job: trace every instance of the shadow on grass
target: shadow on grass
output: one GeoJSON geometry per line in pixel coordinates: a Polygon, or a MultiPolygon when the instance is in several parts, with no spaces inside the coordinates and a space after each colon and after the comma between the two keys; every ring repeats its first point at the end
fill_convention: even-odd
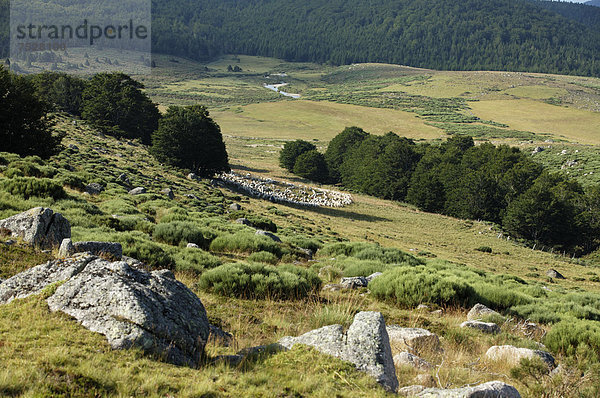
{"type": "Polygon", "coordinates": [[[241,165],[234,164],[230,164],[230,169],[235,170],[244,171],[252,173],[267,173],[271,170],[263,169],[253,168],[241,165]]]}
{"type": "Polygon", "coordinates": [[[387,218],[376,216],[359,213],[339,208],[319,207],[314,207],[297,205],[286,203],[277,203],[277,204],[295,209],[308,211],[328,216],[339,218],[344,218],[350,220],[356,221],[379,222],[391,222],[392,220],[387,218]]]}

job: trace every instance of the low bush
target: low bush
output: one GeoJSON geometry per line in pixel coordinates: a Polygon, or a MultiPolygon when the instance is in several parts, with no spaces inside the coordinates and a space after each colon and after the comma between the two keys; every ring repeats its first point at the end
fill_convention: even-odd
{"type": "Polygon", "coordinates": [[[214,256],[209,253],[199,249],[189,248],[185,248],[174,255],[175,265],[175,270],[182,272],[190,272],[198,275],[206,270],[215,268],[223,264],[222,262],[218,257],[214,256]]]}
{"type": "Polygon", "coordinates": [[[224,252],[243,253],[253,253],[263,251],[269,252],[281,258],[282,252],[281,248],[278,244],[268,237],[256,235],[254,233],[246,232],[239,232],[234,234],[221,235],[214,239],[210,245],[210,251],[220,253],[224,252]]]}
{"type": "Polygon", "coordinates": [[[200,288],[209,292],[226,296],[249,299],[300,299],[318,291],[321,285],[321,281],[316,274],[303,268],[291,265],[274,266],[261,264],[254,264],[236,263],[234,264],[226,264],[206,272],[202,274],[198,283],[200,288]]]}
{"type": "Polygon", "coordinates": [[[35,197],[59,199],[66,197],[66,194],[62,186],[58,183],[46,178],[22,177],[18,177],[13,179],[6,179],[0,182],[0,188],[12,195],[17,195],[27,199],[31,197],[35,197]]]}
{"type": "Polygon", "coordinates": [[[487,246],[481,246],[475,249],[475,250],[486,253],[492,253],[493,251],[493,249],[491,247],[487,246]]]}
{"type": "Polygon", "coordinates": [[[248,257],[248,261],[255,262],[270,264],[274,265],[275,264],[279,261],[278,257],[271,253],[266,251],[263,251],[259,252],[253,253],[248,257]]]}
{"type": "Polygon", "coordinates": [[[422,303],[426,303],[442,305],[451,305],[466,306],[473,304],[476,294],[473,288],[458,277],[440,275],[435,273],[427,267],[420,266],[418,267],[398,267],[387,271],[381,276],[371,281],[369,288],[374,297],[381,300],[391,300],[403,307],[414,307],[422,303]]]}
{"type": "Polygon", "coordinates": [[[413,256],[398,249],[392,248],[384,248],[376,244],[364,243],[348,243],[342,242],[325,245],[320,251],[321,256],[328,257],[335,257],[343,255],[364,260],[375,260],[380,261],[385,264],[402,264],[414,266],[423,264],[423,261],[413,256]]]}
{"type": "Polygon", "coordinates": [[[569,356],[574,356],[580,354],[584,355],[593,362],[598,362],[600,353],[600,323],[593,321],[571,319],[566,319],[554,325],[544,338],[544,344],[553,352],[569,356]]]}
{"type": "Polygon", "coordinates": [[[132,243],[123,245],[123,254],[137,259],[147,264],[153,268],[167,268],[172,269],[175,262],[173,258],[158,245],[154,243],[146,241],[136,241],[132,243]]]}
{"type": "Polygon", "coordinates": [[[300,248],[310,250],[315,253],[324,246],[319,240],[300,236],[294,236],[289,238],[285,238],[284,241],[293,245],[300,248]]]}
{"type": "Polygon", "coordinates": [[[176,246],[183,242],[184,243],[194,243],[201,247],[208,247],[210,240],[215,237],[207,230],[206,231],[202,229],[195,224],[190,222],[176,221],[175,222],[165,223],[159,223],[154,229],[153,237],[156,241],[176,246]]]}

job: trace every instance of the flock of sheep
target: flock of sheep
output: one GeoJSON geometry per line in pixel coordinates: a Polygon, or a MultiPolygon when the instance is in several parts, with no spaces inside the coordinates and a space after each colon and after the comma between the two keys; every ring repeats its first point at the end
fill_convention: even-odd
{"type": "Polygon", "coordinates": [[[255,177],[248,173],[244,175],[242,175],[232,172],[220,174],[218,178],[224,183],[251,196],[262,199],[269,200],[274,202],[316,207],[342,207],[351,204],[353,200],[351,195],[335,191],[328,190],[293,184],[286,182],[255,177]]]}

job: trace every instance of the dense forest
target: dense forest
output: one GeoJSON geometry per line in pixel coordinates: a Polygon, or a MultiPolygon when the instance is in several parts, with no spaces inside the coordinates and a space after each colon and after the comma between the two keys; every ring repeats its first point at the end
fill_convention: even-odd
{"type": "MultiPolygon", "coordinates": [[[[321,63],[346,64],[357,62],[382,62],[448,70],[513,70],[600,76],[600,28],[600,10],[579,4],[525,0],[444,0],[435,2],[423,0],[307,0],[300,2],[291,0],[153,0],[153,51],[205,61],[225,53],[271,56],[291,61],[308,61],[321,63]]],[[[8,56],[8,29],[0,29],[0,55],[8,56]]],[[[0,0],[0,23],[7,27],[8,0],[0,0]]]]}
{"type": "Polygon", "coordinates": [[[201,60],[209,59],[219,52],[271,56],[291,61],[310,61],[322,63],[345,64],[357,62],[383,62],[440,69],[461,70],[489,69],[600,75],[600,31],[546,9],[535,2],[523,0],[446,0],[433,2],[422,0],[308,0],[300,2],[289,0],[178,0],[154,2],[154,51],[186,56],[201,60]]]}

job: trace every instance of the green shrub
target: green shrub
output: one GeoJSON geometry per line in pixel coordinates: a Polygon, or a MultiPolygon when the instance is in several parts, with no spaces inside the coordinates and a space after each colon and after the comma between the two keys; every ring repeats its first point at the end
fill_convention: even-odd
{"type": "Polygon", "coordinates": [[[475,250],[486,253],[492,253],[493,251],[491,247],[487,246],[481,246],[475,249],[475,250]]]}
{"type": "Polygon", "coordinates": [[[349,243],[342,242],[325,245],[320,251],[320,255],[324,257],[335,257],[343,255],[364,260],[375,260],[380,261],[385,264],[404,264],[414,266],[423,264],[423,261],[418,259],[413,256],[398,249],[390,248],[384,248],[376,244],[364,243],[349,243]]]}
{"type": "Polygon", "coordinates": [[[310,250],[315,253],[324,246],[322,243],[316,239],[314,239],[298,236],[294,236],[289,238],[285,238],[284,241],[300,248],[310,250]]]}
{"type": "Polygon", "coordinates": [[[12,195],[17,195],[27,199],[31,197],[50,197],[54,199],[60,199],[66,197],[66,193],[61,185],[49,179],[44,178],[22,177],[4,180],[0,184],[1,188],[12,195]]]}
{"type": "Polygon", "coordinates": [[[173,258],[158,245],[154,243],[146,241],[137,241],[132,244],[127,244],[123,245],[123,254],[137,259],[144,262],[154,268],[172,268],[175,262],[173,258]]]}
{"type": "Polygon", "coordinates": [[[274,254],[279,257],[282,255],[281,247],[274,241],[267,237],[248,232],[240,232],[233,234],[221,235],[214,239],[210,245],[210,251],[215,252],[253,253],[262,251],[266,251],[274,254]]]}
{"type": "Polygon", "coordinates": [[[281,166],[291,172],[292,172],[295,164],[298,157],[304,153],[309,151],[316,150],[316,146],[313,144],[303,140],[295,140],[297,141],[288,142],[286,143],[280,153],[279,161],[281,166]]]}
{"type": "Polygon", "coordinates": [[[209,253],[202,250],[190,248],[185,248],[174,255],[175,265],[175,270],[183,272],[190,272],[198,275],[205,271],[205,270],[215,268],[222,265],[222,261],[217,257],[214,256],[209,253]]]}
{"type": "Polygon", "coordinates": [[[274,265],[275,264],[279,261],[278,257],[271,253],[266,251],[262,251],[254,253],[253,253],[248,257],[248,261],[255,262],[270,264],[274,265]]]}
{"type": "Polygon", "coordinates": [[[194,243],[202,247],[208,247],[211,238],[214,238],[206,231],[208,236],[205,238],[205,231],[199,227],[194,223],[189,222],[175,221],[177,222],[163,223],[158,224],[154,229],[153,237],[156,241],[176,246],[183,242],[184,243],[194,243]]]}
{"type": "Polygon", "coordinates": [[[369,284],[369,288],[374,297],[381,300],[393,300],[399,305],[405,307],[414,307],[422,303],[426,303],[442,305],[460,305],[465,306],[471,304],[477,296],[474,289],[468,284],[456,277],[438,275],[428,267],[397,267],[384,273],[369,284]]]}
{"type": "Polygon", "coordinates": [[[75,174],[69,173],[70,174],[63,175],[59,177],[59,182],[64,186],[66,186],[80,191],[85,189],[86,185],[85,181],[79,176],[75,174]]]}
{"type": "Polygon", "coordinates": [[[580,320],[572,319],[566,319],[554,325],[544,338],[544,343],[552,352],[559,353],[564,355],[573,356],[583,351],[587,352],[587,355],[593,355],[592,361],[596,362],[599,360],[598,356],[600,352],[600,323],[593,321],[580,320]]]}
{"type": "Polygon", "coordinates": [[[277,267],[269,265],[236,263],[237,264],[226,264],[203,273],[199,281],[199,288],[217,294],[232,297],[251,299],[301,299],[318,290],[321,285],[321,280],[311,271],[292,265],[285,265],[277,267]]]}

